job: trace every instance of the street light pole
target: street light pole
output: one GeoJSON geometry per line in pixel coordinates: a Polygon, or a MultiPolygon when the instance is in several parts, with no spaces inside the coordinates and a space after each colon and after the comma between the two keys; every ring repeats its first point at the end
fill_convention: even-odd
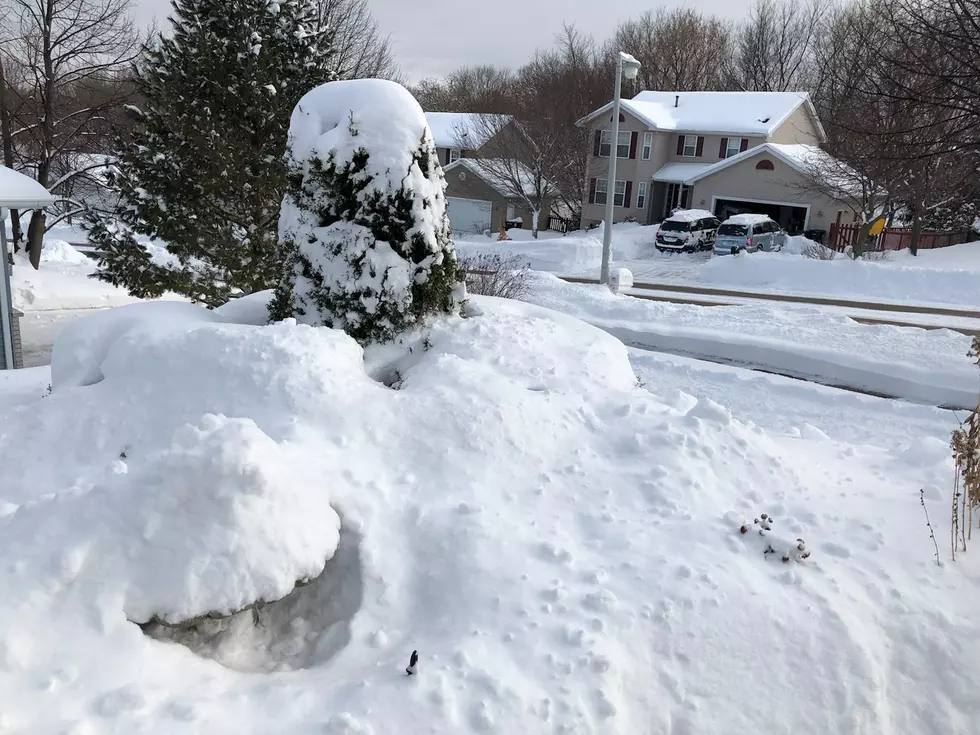
{"type": "Polygon", "coordinates": [[[612,124],[604,221],[603,244],[600,279],[601,283],[608,284],[610,279],[612,226],[614,219],[614,209],[616,173],[618,150],[619,125],[621,102],[621,85],[624,72],[627,79],[635,79],[641,64],[631,55],[619,52],[616,62],[615,83],[612,116],[612,124]]]}

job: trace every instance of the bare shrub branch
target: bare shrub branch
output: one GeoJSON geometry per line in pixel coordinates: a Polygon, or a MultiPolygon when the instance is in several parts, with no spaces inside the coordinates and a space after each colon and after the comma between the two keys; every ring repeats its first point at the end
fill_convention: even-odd
{"type": "Polygon", "coordinates": [[[531,267],[519,257],[492,253],[482,253],[459,258],[459,279],[466,281],[468,293],[509,299],[524,300],[530,292],[528,277],[531,267]]]}

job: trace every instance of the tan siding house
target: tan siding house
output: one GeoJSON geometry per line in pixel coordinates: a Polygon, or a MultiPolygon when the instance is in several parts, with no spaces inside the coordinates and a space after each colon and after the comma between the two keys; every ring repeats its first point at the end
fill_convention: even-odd
{"type": "Polygon", "coordinates": [[[580,120],[578,126],[590,129],[593,142],[588,162],[582,225],[588,227],[602,222],[607,195],[614,196],[615,221],[631,219],[647,224],[661,221],[677,208],[707,208],[722,218],[741,212],[766,213],[792,233],[806,229],[826,229],[845,205],[807,190],[807,173],[823,153],[818,146],[826,138],[809,98],[804,93],[734,92],[643,92],[621,104],[619,153],[615,188],[607,183],[610,151],[611,103],[580,120]]]}

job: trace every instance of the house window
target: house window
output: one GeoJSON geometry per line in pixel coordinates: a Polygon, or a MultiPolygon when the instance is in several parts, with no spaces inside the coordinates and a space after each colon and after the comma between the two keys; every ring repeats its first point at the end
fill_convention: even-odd
{"type": "Polygon", "coordinates": [[[686,209],[688,206],[688,202],[690,194],[690,187],[681,184],[671,183],[667,187],[667,193],[665,201],[664,213],[664,217],[668,216],[676,209],[686,209]]]}
{"type": "Polygon", "coordinates": [[[639,182],[637,189],[637,195],[636,204],[637,208],[641,209],[645,209],[645,201],[647,193],[647,182],[639,182]]]}
{"type": "Polygon", "coordinates": [[[594,202],[597,204],[605,205],[606,201],[608,187],[607,184],[608,179],[597,179],[596,182],[594,202]]]}
{"type": "Polygon", "coordinates": [[[698,136],[690,135],[686,135],[683,137],[684,141],[682,155],[685,157],[697,157],[697,150],[698,136]]]}
{"type": "Polygon", "coordinates": [[[451,164],[459,160],[462,156],[462,151],[459,149],[451,149],[449,153],[449,163],[451,164]]]}
{"type": "Polygon", "coordinates": [[[774,170],[774,165],[772,161],[767,159],[762,159],[757,163],[755,168],[758,170],[766,170],[770,171],[774,170]]]}
{"type": "Polygon", "coordinates": [[[651,158],[653,137],[653,132],[645,132],[643,140],[642,157],[643,160],[648,160],[651,158]]]}
{"type": "MultiPolygon", "coordinates": [[[[617,158],[629,158],[629,154],[631,138],[631,133],[628,131],[620,131],[618,135],[617,158]]],[[[610,153],[610,144],[612,133],[608,129],[601,132],[599,155],[602,157],[609,157],[610,153]]]]}
{"type": "Polygon", "coordinates": [[[739,138],[727,138],[727,146],[724,158],[728,158],[736,155],[742,151],[743,139],[739,138]]]}
{"type": "MultiPolygon", "coordinates": [[[[595,204],[606,204],[608,191],[608,186],[607,179],[596,179],[595,204]]],[[[622,207],[624,205],[626,189],[626,183],[623,179],[615,181],[614,202],[614,206],[622,207]]]]}

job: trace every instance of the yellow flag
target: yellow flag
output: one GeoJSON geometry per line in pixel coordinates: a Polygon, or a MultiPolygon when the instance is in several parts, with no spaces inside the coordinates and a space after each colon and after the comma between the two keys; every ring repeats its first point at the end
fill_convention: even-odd
{"type": "Polygon", "coordinates": [[[869,232],[869,236],[875,236],[879,235],[883,231],[885,224],[885,217],[880,217],[872,223],[869,232]]]}

